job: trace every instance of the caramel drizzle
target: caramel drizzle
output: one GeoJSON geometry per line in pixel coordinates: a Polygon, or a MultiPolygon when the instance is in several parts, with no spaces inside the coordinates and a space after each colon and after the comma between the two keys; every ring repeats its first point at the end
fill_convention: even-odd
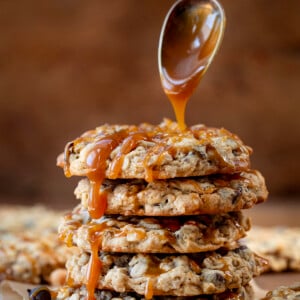
{"type": "MultiPolygon", "coordinates": [[[[88,154],[86,158],[86,164],[91,170],[86,174],[90,181],[91,186],[88,204],[88,211],[92,219],[97,219],[103,216],[107,206],[107,195],[104,191],[100,191],[102,183],[105,178],[106,162],[114,149],[121,143],[128,133],[124,131],[122,131],[109,136],[103,137],[96,142],[92,150],[88,154]]],[[[90,232],[90,238],[91,254],[88,266],[86,277],[87,300],[95,300],[94,292],[98,282],[98,279],[101,273],[102,263],[98,256],[99,246],[101,249],[101,235],[97,235],[97,231],[102,231],[103,229],[100,223],[99,226],[93,228],[90,232]]],[[[119,165],[117,163],[113,170],[117,174],[119,165]]]]}
{"type": "Polygon", "coordinates": [[[152,277],[148,277],[145,288],[145,295],[144,295],[146,300],[151,300],[153,296],[154,292],[154,279],[152,277]]]}
{"type": "MultiPolygon", "coordinates": [[[[94,219],[98,219],[104,215],[107,205],[107,194],[100,189],[104,179],[107,165],[106,162],[109,158],[113,150],[120,146],[120,147],[107,172],[109,177],[113,179],[118,178],[120,171],[122,167],[125,155],[137,147],[139,142],[143,140],[149,140],[149,137],[146,132],[138,131],[135,130],[131,132],[127,130],[124,130],[106,137],[102,137],[97,141],[92,149],[88,154],[86,158],[86,164],[91,170],[86,174],[90,181],[91,187],[88,205],[88,209],[90,216],[94,219]]],[[[95,232],[91,233],[91,255],[87,275],[87,282],[86,286],[88,293],[87,300],[94,300],[94,292],[97,285],[97,280],[101,273],[102,264],[98,257],[98,252],[101,247],[101,232],[103,229],[101,224],[98,226],[93,228],[93,232],[95,230],[99,232],[98,237],[95,232]]]]}
{"type": "Polygon", "coordinates": [[[108,171],[108,177],[112,179],[114,179],[118,178],[119,173],[122,167],[125,155],[127,154],[135,148],[137,147],[139,142],[143,140],[147,140],[149,139],[147,135],[145,133],[141,132],[137,132],[129,135],[123,140],[121,147],[115,158],[113,160],[108,171]]]}
{"type": "Polygon", "coordinates": [[[107,228],[107,224],[105,221],[101,223],[91,223],[89,226],[89,238],[91,249],[91,255],[89,260],[87,272],[86,277],[87,300],[95,300],[94,292],[98,282],[99,276],[101,275],[102,263],[99,257],[98,252],[101,247],[102,239],[102,232],[107,228]]]}
{"type": "Polygon", "coordinates": [[[205,73],[215,53],[218,48],[220,37],[222,37],[223,24],[222,15],[216,11],[213,5],[194,1],[178,1],[172,8],[166,19],[162,29],[159,45],[159,70],[163,89],[172,104],[178,124],[181,130],[186,130],[185,119],[185,111],[186,105],[205,73]]]}
{"type": "MultiPolygon", "coordinates": [[[[107,206],[107,196],[105,192],[100,190],[102,184],[106,173],[108,178],[115,179],[119,176],[124,160],[125,155],[137,147],[141,141],[155,142],[155,144],[146,155],[143,162],[145,170],[145,177],[146,181],[151,182],[157,177],[153,166],[161,164],[164,157],[168,152],[172,155],[172,143],[166,146],[166,137],[176,139],[180,139],[180,131],[176,130],[171,130],[167,131],[163,128],[156,127],[153,131],[149,131],[142,127],[133,127],[108,135],[103,134],[97,137],[95,143],[92,148],[87,154],[85,159],[85,163],[88,169],[86,176],[89,178],[91,186],[88,205],[90,216],[95,219],[100,218],[104,213],[107,206]],[[106,172],[107,160],[111,158],[111,154],[118,146],[119,148],[106,172]]],[[[69,157],[78,143],[89,142],[90,138],[92,141],[92,132],[87,132],[75,141],[68,144],[65,149],[64,170],[67,177],[71,176],[69,161],[69,157]]]]}
{"type": "Polygon", "coordinates": [[[100,239],[94,238],[93,234],[92,237],[90,241],[91,247],[91,255],[88,266],[87,273],[87,281],[86,285],[87,293],[87,300],[95,300],[94,292],[96,287],[97,287],[98,280],[101,273],[102,265],[102,263],[98,256],[98,250],[100,242],[100,239]]]}
{"type": "MultiPolygon", "coordinates": [[[[109,135],[103,134],[98,136],[93,146],[86,156],[85,163],[88,169],[87,175],[91,186],[88,203],[88,210],[92,219],[99,219],[104,215],[107,205],[107,195],[105,191],[101,190],[102,183],[106,176],[112,179],[118,178],[123,164],[125,155],[129,153],[138,146],[141,141],[155,142],[154,145],[144,158],[145,178],[149,183],[157,178],[153,165],[161,165],[164,156],[168,153],[172,155],[174,150],[171,142],[167,144],[165,140],[171,138],[175,141],[181,139],[181,132],[177,130],[172,130],[166,131],[166,128],[162,128],[156,127],[152,132],[142,127],[131,127],[109,135]],[[112,151],[119,148],[111,162],[110,166],[107,171],[107,160],[111,159],[112,151]]],[[[90,237],[91,253],[86,276],[86,286],[88,293],[87,300],[95,300],[94,293],[101,271],[102,263],[98,256],[98,252],[101,247],[101,233],[104,225],[99,224],[99,226],[94,226],[90,230],[90,237]]],[[[73,150],[77,143],[93,140],[93,132],[88,132],[73,142],[68,144],[65,150],[65,163],[64,168],[66,176],[71,175],[68,157],[73,150]]],[[[146,286],[145,295],[146,299],[151,299],[153,295],[153,279],[149,279],[146,286]]]]}
{"type": "Polygon", "coordinates": [[[119,145],[116,139],[107,138],[102,140],[98,141],[93,148],[89,153],[86,159],[87,166],[90,167],[91,170],[87,175],[90,181],[91,187],[88,206],[90,216],[95,219],[100,218],[104,213],[106,206],[106,197],[105,193],[100,193],[100,188],[102,183],[104,179],[104,175],[106,166],[106,161],[110,154],[113,149],[119,145]]]}

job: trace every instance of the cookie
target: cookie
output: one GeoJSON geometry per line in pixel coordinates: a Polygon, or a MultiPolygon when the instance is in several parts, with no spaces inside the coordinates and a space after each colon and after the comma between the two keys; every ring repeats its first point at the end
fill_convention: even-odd
{"type": "Polygon", "coordinates": [[[98,220],[91,220],[87,211],[79,207],[70,214],[66,215],[64,222],[59,227],[60,238],[67,244],[74,245],[90,253],[91,249],[90,240],[95,236],[100,241],[98,246],[100,250],[108,252],[153,253],[188,253],[210,251],[223,247],[230,248],[236,248],[238,240],[246,235],[246,231],[250,229],[250,220],[239,212],[234,212],[221,215],[203,215],[191,217],[158,217],[154,218],[146,217],[106,216],[98,220]]]}
{"type": "MultiPolygon", "coordinates": [[[[268,194],[263,176],[257,171],[253,170],[238,174],[228,175],[216,175],[203,177],[159,180],[149,183],[143,180],[105,180],[101,187],[101,191],[107,195],[107,203],[106,214],[115,214],[147,216],[167,216],[184,215],[207,214],[216,214],[250,208],[256,204],[265,201],[267,198],[268,194]]],[[[87,208],[90,191],[91,189],[89,180],[83,179],[79,183],[75,190],[76,197],[80,199],[83,206],[87,208]]]]}
{"type": "Polygon", "coordinates": [[[120,125],[103,125],[87,132],[66,145],[64,155],[60,155],[57,162],[59,166],[63,167],[67,176],[75,175],[86,176],[94,172],[100,176],[110,179],[122,178],[126,179],[139,178],[150,182],[156,179],[163,179],[179,177],[200,176],[217,173],[234,173],[249,169],[249,156],[253,150],[247,146],[235,135],[224,129],[210,128],[203,125],[195,125],[182,132],[176,123],[169,120],[165,120],[157,126],[144,123],[138,126],[120,125]]]}
{"type": "Polygon", "coordinates": [[[41,205],[28,206],[14,205],[0,205],[0,233],[4,231],[14,232],[18,232],[22,231],[40,233],[51,232],[55,233],[63,215],[62,211],[55,211],[45,207],[41,205]]]}
{"type": "MultiPolygon", "coordinates": [[[[184,255],[122,254],[118,254],[101,253],[100,258],[102,262],[102,268],[95,288],[113,290],[117,292],[134,292],[144,295],[151,290],[151,295],[195,296],[202,294],[207,294],[222,293],[229,289],[239,288],[249,283],[250,280],[261,273],[265,267],[265,261],[251,252],[247,247],[243,246],[234,250],[226,251],[218,251],[184,255]]],[[[86,278],[90,257],[89,253],[82,253],[82,256],[73,256],[67,263],[68,277],[72,285],[75,287],[86,283],[86,278]]]]}
{"type": "MultiPolygon", "coordinates": [[[[242,300],[253,300],[253,296],[254,294],[251,285],[245,285],[247,286],[236,289],[229,290],[219,294],[204,295],[198,296],[187,297],[173,296],[156,296],[152,297],[152,300],[242,300]]],[[[143,295],[139,295],[135,293],[119,293],[111,291],[105,290],[96,290],[95,295],[95,300],[146,300],[143,295]]],[[[59,290],[55,299],[58,300],[74,300],[72,299],[81,300],[85,300],[87,294],[85,288],[75,289],[64,287],[59,290]]]]}
{"type": "Polygon", "coordinates": [[[300,271],[300,228],[294,227],[295,228],[281,227],[262,227],[256,226],[250,230],[246,239],[245,238],[245,242],[251,249],[267,259],[269,262],[269,271],[279,272],[288,270],[293,271],[300,271]]]}
{"type": "Polygon", "coordinates": [[[69,248],[58,239],[57,228],[61,218],[61,213],[52,211],[41,206],[33,207],[22,207],[2,206],[0,210],[1,221],[0,226],[0,281],[5,279],[36,284],[43,283],[58,284],[63,283],[64,279],[61,275],[66,273],[65,268],[66,260],[72,255],[78,251],[73,248],[69,248]]]}
{"type": "Polygon", "coordinates": [[[289,286],[281,286],[272,291],[268,292],[266,296],[262,299],[260,300],[299,300],[300,298],[300,282],[299,282],[289,286]]]}

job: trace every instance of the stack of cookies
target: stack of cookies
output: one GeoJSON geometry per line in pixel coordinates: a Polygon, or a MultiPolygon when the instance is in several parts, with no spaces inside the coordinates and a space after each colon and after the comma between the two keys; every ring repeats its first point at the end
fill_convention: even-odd
{"type": "Polygon", "coordinates": [[[253,277],[258,275],[264,270],[266,262],[246,247],[239,244],[239,240],[245,236],[250,227],[249,219],[240,211],[266,200],[267,194],[264,180],[259,172],[250,169],[249,156],[252,150],[236,136],[224,129],[209,128],[203,125],[193,126],[184,131],[179,130],[177,123],[165,120],[157,126],[144,123],[138,126],[104,125],[88,132],[66,145],[64,154],[58,157],[58,165],[64,168],[66,176],[76,175],[87,177],[80,181],[75,191],[75,196],[82,201],[64,220],[59,229],[61,239],[68,245],[79,247],[80,253],[69,259],[66,266],[68,274],[66,286],[57,291],[56,299],[88,300],[111,299],[251,299],[252,293],[249,283],[253,277]]]}

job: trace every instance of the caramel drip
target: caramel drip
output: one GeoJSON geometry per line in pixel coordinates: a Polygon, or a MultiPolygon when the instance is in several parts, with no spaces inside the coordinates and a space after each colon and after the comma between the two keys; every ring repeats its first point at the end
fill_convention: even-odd
{"type": "Polygon", "coordinates": [[[113,150],[121,143],[128,133],[126,131],[122,131],[109,136],[104,137],[96,142],[92,150],[88,154],[86,158],[86,164],[90,171],[86,174],[90,181],[91,186],[88,204],[88,210],[90,215],[93,219],[97,219],[101,217],[104,213],[107,206],[107,196],[105,192],[100,192],[100,188],[105,177],[106,166],[106,162],[110,155],[113,150]]]}
{"type": "Polygon", "coordinates": [[[101,261],[98,256],[99,240],[100,239],[93,240],[93,239],[90,241],[91,245],[91,255],[88,266],[87,275],[87,281],[86,285],[87,293],[87,300],[95,300],[94,292],[97,285],[98,280],[101,273],[102,262],[101,261]]]}
{"type": "Polygon", "coordinates": [[[173,9],[168,16],[163,27],[159,48],[160,52],[159,61],[159,68],[162,86],[173,107],[177,121],[181,130],[186,129],[185,120],[185,111],[186,105],[200,81],[203,77],[218,47],[223,28],[222,18],[213,5],[189,0],[191,1],[181,1],[174,5],[173,9]]]}
{"type": "Polygon", "coordinates": [[[67,274],[66,282],[67,286],[72,287],[74,286],[74,281],[72,277],[71,278],[69,271],[67,274]]]}
{"type": "Polygon", "coordinates": [[[101,248],[102,236],[103,231],[107,226],[106,221],[102,223],[91,223],[89,227],[89,238],[91,249],[91,255],[89,260],[87,272],[86,276],[87,284],[86,282],[87,296],[87,300],[95,300],[94,292],[97,285],[98,280],[101,274],[102,263],[98,255],[99,248],[101,248]]]}
{"type": "MultiPolygon", "coordinates": [[[[125,155],[137,147],[138,143],[143,140],[148,141],[157,140],[164,141],[164,134],[155,131],[151,132],[136,129],[125,130],[106,136],[99,136],[93,147],[87,154],[85,162],[89,170],[87,174],[91,186],[88,205],[88,210],[91,218],[98,219],[104,215],[107,205],[107,195],[105,191],[101,191],[101,186],[105,177],[107,162],[111,155],[112,151],[119,147],[118,151],[112,161],[108,173],[109,178],[113,179],[118,178],[120,171],[122,167],[125,155]]],[[[105,226],[105,222],[101,224],[91,224],[89,236],[90,234],[91,255],[88,267],[87,276],[87,282],[86,286],[88,291],[88,300],[94,300],[94,291],[97,285],[97,281],[101,272],[101,262],[98,257],[98,251],[101,246],[101,242],[102,232],[105,226]]],[[[163,153],[170,147],[165,145],[161,142],[158,147],[154,147],[154,151],[150,151],[144,161],[147,176],[146,179],[153,180],[152,168],[147,163],[153,154],[157,154],[156,163],[160,163],[163,153]]],[[[151,299],[153,292],[153,285],[150,280],[147,289],[147,299],[151,299]]],[[[135,232],[140,238],[144,238],[143,234],[139,232],[135,232]]]]}
{"type": "Polygon", "coordinates": [[[100,179],[96,181],[91,181],[90,184],[91,188],[88,203],[88,210],[91,217],[95,219],[100,218],[104,213],[107,207],[107,195],[105,191],[100,192],[100,189],[102,184],[103,178],[100,179]]]}
{"type": "MultiPolygon", "coordinates": [[[[92,150],[88,154],[86,158],[86,164],[91,170],[86,174],[90,181],[91,187],[88,204],[88,211],[92,219],[97,219],[103,216],[107,206],[107,195],[105,191],[101,191],[101,186],[105,177],[106,165],[106,161],[110,156],[112,151],[119,146],[119,145],[128,135],[128,131],[120,131],[120,132],[104,137],[99,137],[99,140],[95,144],[92,150]]],[[[87,296],[87,300],[95,300],[94,293],[97,283],[97,282],[101,272],[102,263],[98,256],[98,251],[101,244],[101,232],[103,229],[104,224],[98,224],[98,226],[92,226],[90,232],[90,236],[91,256],[89,262],[87,273],[87,282],[86,286],[88,294],[87,296]],[[99,233],[97,236],[97,230],[99,233]]],[[[119,165],[117,163],[112,171],[117,174],[119,165]]]]}
{"type": "Polygon", "coordinates": [[[185,130],[186,129],[185,118],[185,112],[187,103],[197,86],[202,76],[202,74],[198,74],[198,76],[190,79],[189,80],[184,90],[173,93],[166,90],[165,91],[166,94],[172,105],[176,118],[176,119],[181,130],[185,130]]]}
{"type": "Polygon", "coordinates": [[[120,149],[116,155],[112,162],[109,171],[108,169],[109,178],[114,179],[118,178],[119,173],[121,169],[124,160],[124,156],[130,152],[135,148],[136,148],[139,142],[143,140],[147,140],[150,138],[148,137],[147,137],[146,133],[140,132],[135,132],[137,133],[132,133],[127,136],[123,141],[120,149]]]}
{"type": "Polygon", "coordinates": [[[59,233],[59,239],[65,243],[67,247],[72,247],[73,245],[73,233],[70,231],[67,232],[62,234],[63,233],[59,233]]]}
{"type": "Polygon", "coordinates": [[[150,260],[149,268],[148,266],[145,276],[146,274],[147,278],[145,289],[145,293],[144,295],[146,300],[148,300],[152,299],[154,293],[155,283],[156,278],[161,274],[165,273],[165,271],[160,267],[160,263],[159,259],[155,259],[151,261],[150,260]]]}
{"type": "MultiPolygon", "coordinates": [[[[67,246],[68,247],[72,247],[73,245],[73,234],[72,230],[68,230],[66,231],[60,232],[58,236],[60,241],[64,242],[67,246]]],[[[77,221],[72,220],[72,215],[73,214],[69,213],[64,216],[64,220],[65,224],[69,227],[70,226],[75,229],[75,228],[77,229],[80,225],[81,224],[77,221]]]]}
{"type": "Polygon", "coordinates": [[[145,295],[144,295],[146,300],[151,300],[153,296],[154,290],[154,279],[152,277],[148,277],[146,284],[145,291],[145,295]]]}
{"type": "Polygon", "coordinates": [[[159,144],[153,148],[152,151],[149,151],[146,156],[143,163],[145,170],[145,180],[148,182],[152,182],[155,178],[154,170],[153,169],[150,165],[149,161],[156,157],[156,160],[153,162],[151,162],[151,165],[159,165],[163,157],[163,153],[167,150],[165,145],[161,144],[159,144]]]}
{"type": "Polygon", "coordinates": [[[169,142],[164,135],[162,136],[158,135],[152,139],[155,140],[156,146],[153,147],[147,154],[145,158],[143,163],[145,168],[145,179],[147,182],[151,182],[157,178],[155,171],[151,165],[154,166],[161,166],[165,155],[169,154],[170,155],[174,157],[176,154],[176,150],[174,146],[173,148],[173,144],[177,142],[180,142],[182,138],[181,132],[171,133],[168,132],[167,134],[169,142]]]}

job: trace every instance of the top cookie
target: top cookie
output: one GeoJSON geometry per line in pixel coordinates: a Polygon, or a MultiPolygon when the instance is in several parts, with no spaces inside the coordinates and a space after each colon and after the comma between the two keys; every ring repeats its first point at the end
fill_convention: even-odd
{"type": "Polygon", "coordinates": [[[149,182],[155,179],[163,179],[179,177],[200,176],[217,173],[234,173],[249,169],[249,156],[252,152],[251,148],[247,146],[235,135],[224,129],[211,128],[203,125],[195,125],[182,132],[176,123],[169,120],[165,120],[157,126],[144,123],[137,126],[121,125],[104,125],[85,133],[66,145],[64,154],[58,156],[58,165],[64,168],[66,176],[76,175],[80,176],[97,177],[112,179],[129,179],[133,178],[144,179],[149,182]]]}

